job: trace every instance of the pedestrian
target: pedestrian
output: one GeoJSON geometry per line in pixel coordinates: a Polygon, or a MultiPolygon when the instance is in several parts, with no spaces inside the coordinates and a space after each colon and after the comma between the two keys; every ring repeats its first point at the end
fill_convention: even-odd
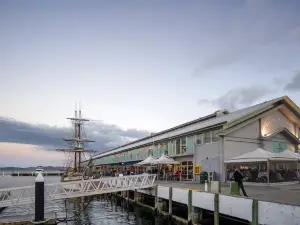
{"type": "Polygon", "coordinates": [[[239,168],[235,168],[235,171],[233,175],[234,179],[234,181],[238,183],[238,188],[240,192],[240,188],[242,191],[244,196],[248,197],[244,188],[243,183],[243,176],[239,170],[239,168]]]}

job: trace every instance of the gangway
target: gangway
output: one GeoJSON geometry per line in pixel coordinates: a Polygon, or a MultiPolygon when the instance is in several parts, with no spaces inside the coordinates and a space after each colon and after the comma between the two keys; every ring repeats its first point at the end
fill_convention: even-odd
{"type": "MultiPolygon", "coordinates": [[[[131,190],[149,188],[153,187],[155,181],[156,175],[154,174],[142,174],[140,175],[135,175],[116,177],[103,177],[99,179],[93,179],[78,181],[57,183],[53,184],[45,184],[45,202],[61,199],[65,199],[72,198],[88,196],[131,190]]],[[[35,185],[31,186],[17,187],[12,188],[0,189],[0,208],[18,205],[27,204],[34,204],[35,200],[35,185]]]]}

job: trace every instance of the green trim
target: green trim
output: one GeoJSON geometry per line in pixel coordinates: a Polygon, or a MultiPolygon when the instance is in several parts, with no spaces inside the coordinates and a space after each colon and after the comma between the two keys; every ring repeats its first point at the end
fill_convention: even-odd
{"type": "Polygon", "coordinates": [[[253,199],[252,206],[252,220],[251,225],[259,225],[258,218],[259,218],[258,213],[258,201],[257,199],[253,199]]]}
{"type": "Polygon", "coordinates": [[[219,194],[215,194],[214,201],[214,225],[219,225],[219,194]]]}

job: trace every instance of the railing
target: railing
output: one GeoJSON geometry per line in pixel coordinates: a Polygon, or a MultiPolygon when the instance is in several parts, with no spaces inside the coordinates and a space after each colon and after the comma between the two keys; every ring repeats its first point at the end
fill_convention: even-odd
{"type": "MultiPolygon", "coordinates": [[[[74,198],[79,197],[97,195],[107,193],[118,192],[128,190],[140,189],[153,187],[155,181],[156,175],[148,174],[143,174],[141,175],[137,175],[118,177],[105,177],[98,179],[94,179],[78,181],[70,182],[65,182],[53,184],[45,184],[45,201],[50,201],[60,199],[74,198]]],[[[25,186],[23,187],[19,187],[3,189],[0,189],[0,207],[6,207],[16,205],[29,204],[33,204],[35,200],[35,186],[25,186]]]]}

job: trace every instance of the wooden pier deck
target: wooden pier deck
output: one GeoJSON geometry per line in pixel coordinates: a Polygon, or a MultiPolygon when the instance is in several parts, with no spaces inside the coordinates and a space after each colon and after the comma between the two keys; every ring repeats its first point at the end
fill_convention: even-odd
{"type": "MultiPolygon", "coordinates": [[[[300,206],[300,185],[298,182],[297,184],[281,185],[249,185],[245,184],[244,186],[246,191],[249,198],[253,198],[264,201],[276,202],[278,203],[295,205],[300,206]]],[[[157,184],[164,186],[177,188],[197,190],[204,191],[205,189],[204,184],[194,183],[196,182],[190,182],[162,181],[158,181],[157,184]]],[[[228,195],[230,194],[230,188],[229,184],[221,185],[221,193],[228,195]]]]}

